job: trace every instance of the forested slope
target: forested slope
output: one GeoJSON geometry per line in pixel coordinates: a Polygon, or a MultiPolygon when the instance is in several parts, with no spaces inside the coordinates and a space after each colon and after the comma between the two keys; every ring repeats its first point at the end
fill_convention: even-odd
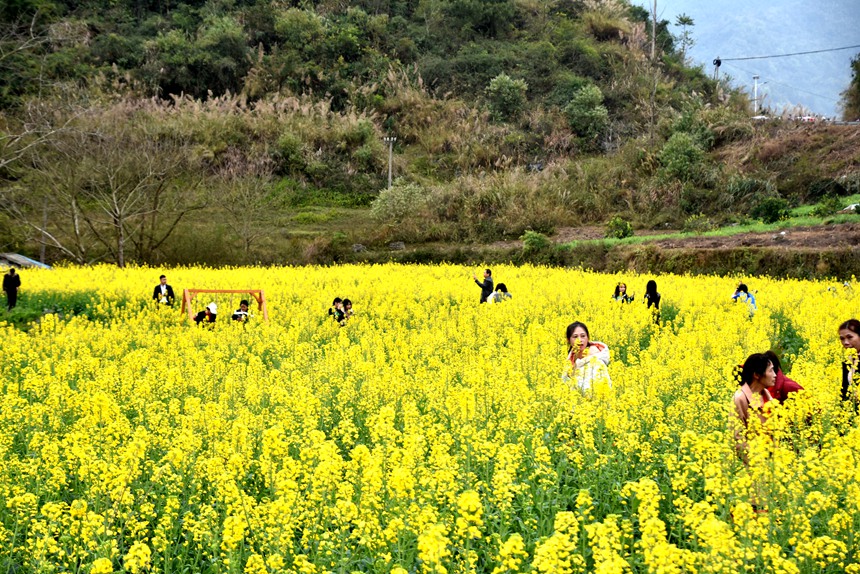
{"type": "Polygon", "coordinates": [[[533,230],[550,234],[557,226],[601,222],[616,214],[640,226],[680,223],[701,213],[730,217],[769,197],[806,198],[810,181],[839,181],[846,193],[853,189],[856,164],[806,166],[803,180],[722,161],[719,149],[755,139],[746,97],[713,82],[700,70],[686,67],[664,20],[652,31],[648,13],[621,1],[427,0],[400,2],[99,2],[19,1],[3,5],[4,36],[0,39],[0,194],[0,245],[52,260],[138,262],[328,261],[349,243],[491,241],[533,230]],[[385,193],[389,151],[383,138],[392,136],[394,187],[385,193]]]}

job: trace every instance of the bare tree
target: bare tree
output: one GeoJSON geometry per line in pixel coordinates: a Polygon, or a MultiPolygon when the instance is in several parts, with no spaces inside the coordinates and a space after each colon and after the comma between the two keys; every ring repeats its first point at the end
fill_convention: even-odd
{"type": "Polygon", "coordinates": [[[242,241],[244,254],[248,255],[254,242],[264,235],[272,218],[272,214],[279,205],[279,201],[273,190],[273,168],[271,160],[267,155],[261,154],[249,159],[234,148],[229,154],[219,174],[219,183],[223,188],[218,200],[220,205],[227,214],[226,222],[230,229],[239,236],[242,241]]]}
{"type": "Polygon", "coordinates": [[[202,178],[188,164],[190,154],[182,142],[148,134],[145,128],[126,117],[99,117],[89,116],[50,140],[50,145],[32,150],[28,156],[31,167],[17,186],[4,194],[4,209],[12,217],[35,232],[33,238],[40,243],[57,249],[75,262],[86,263],[106,255],[122,267],[132,258],[150,260],[190,211],[204,207],[197,192],[202,178]]]}

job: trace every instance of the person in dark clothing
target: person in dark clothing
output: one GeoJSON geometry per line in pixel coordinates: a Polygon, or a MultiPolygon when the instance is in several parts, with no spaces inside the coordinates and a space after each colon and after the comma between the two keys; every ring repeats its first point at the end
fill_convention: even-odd
{"type": "Polygon", "coordinates": [[[480,282],[477,277],[478,276],[472,275],[475,282],[481,289],[480,303],[485,303],[494,289],[494,285],[490,269],[485,269],[484,274],[484,281],[480,282]]]}
{"type": "Polygon", "coordinates": [[[160,283],[154,287],[152,298],[157,304],[163,304],[169,306],[173,305],[175,298],[173,287],[167,284],[167,280],[165,275],[160,275],[160,283]]]}
{"type": "Polygon", "coordinates": [[[240,307],[235,311],[231,317],[233,321],[243,322],[247,322],[250,317],[249,308],[249,304],[248,300],[240,300],[240,307]]]}
{"type": "Polygon", "coordinates": [[[842,376],[841,397],[842,401],[846,401],[852,403],[856,411],[858,403],[858,395],[856,385],[858,383],[857,376],[858,366],[860,366],[860,322],[856,319],[850,319],[840,325],[838,332],[840,341],[844,349],[854,351],[849,353],[851,356],[842,362],[842,376]]]}
{"type": "Polygon", "coordinates": [[[775,372],[776,376],[774,385],[768,389],[773,399],[778,400],[782,405],[788,397],[788,394],[804,389],[799,384],[785,376],[782,370],[780,361],[775,352],[769,350],[763,354],[770,360],[775,372]]]}
{"type": "Polygon", "coordinates": [[[339,297],[335,297],[333,301],[332,306],[328,311],[328,315],[332,317],[335,321],[342,325],[343,325],[346,317],[343,304],[343,300],[339,297]]]}
{"type": "Polygon", "coordinates": [[[216,322],[217,314],[217,307],[216,303],[212,302],[204,309],[197,314],[194,319],[196,324],[199,325],[203,323],[211,324],[216,322]]]}
{"type": "Polygon", "coordinates": [[[13,266],[8,271],[4,276],[3,281],[3,290],[5,293],[7,301],[7,309],[10,311],[16,306],[18,291],[21,285],[20,275],[18,275],[16,270],[13,266]]]}
{"type": "Polygon", "coordinates": [[[656,282],[653,280],[649,280],[646,285],[646,291],[645,289],[644,299],[647,304],[647,308],[650,309],[653,307],[654,322],[659,324],[660,316],[659,310],[660,306],[661,296],[658,292],[656,282]]]}

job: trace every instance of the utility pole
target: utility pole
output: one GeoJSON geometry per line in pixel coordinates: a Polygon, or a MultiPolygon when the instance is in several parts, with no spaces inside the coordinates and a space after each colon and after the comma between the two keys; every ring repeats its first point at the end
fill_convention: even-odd
{"type": "Polygon", "coordinates": [[[753,75],[754,83],[754,99],[753,97],[754,105],[754,116],[758,114],[758,105],[757,90],[758,82],[760,75],[753,75]]]}
{"type": "Polygon", "coordinates": [[[392,171],[393,149],[393,145],[397,138],[392,136],[385,136],[384,140],[389,146],[388,172],[388,189],[391,189],[392,185],[392,171]]]}
{"type": "Polygon", "coordinates": [[[721,65],[721,60],[719,56],[713,60],[714,67],[715,65],[714,72],[714,80],[718,82],[719,76],[719,68],[721,65]]]}

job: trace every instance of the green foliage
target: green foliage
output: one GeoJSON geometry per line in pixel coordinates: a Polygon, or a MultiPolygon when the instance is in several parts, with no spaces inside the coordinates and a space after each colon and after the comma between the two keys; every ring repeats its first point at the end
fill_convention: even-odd
{"type": "Polygon", "coordinates": [[[546,235],[532,230],[526,230],[524,234],[521,237],[523,244],[523,252],[526,254],[532,254],[544,251],[551,247],[552,243],[546,235]]]}
{"type": "Polygon", "coordinates": [[[426,190],[417,184],[399,179],[393,183],[391,188],[383,189],[371,205],[371,213],[378,221],[390,223],[399,223],[408,218],[417,216],[422,209],[428,204],[428,194],[426,190]]]}
{"type": "Polygon", "coordinates": [[[564,110],[571,128],[577,135],[594,145],[607,127],[609,122],[608,110],[603,105],[603,95],[600,89],[594,85],[587,85],[577,91],[564,110]]]}
{"type": "Polygon", "coordinates": [[[614,216],[608,223],[607,225],[605,237],[610,238],[623,239],[634,235],[634,231],[631,223],[618,216],[614,216]]]}
{"type": "Polygon", "coordinates": [[[689,233],[700,234],[715,229],[717,226],[709,217],[701,213],[689,216],[684,222],[682,229],[683,233],[689,233]]]}
{"type": "Polygon", "coordinates": [[[860,119],[860,54],[851,59],[851,69],[852,77],[849,86],[841,94],[841,103],[843,112],[842,116],[845,121],[854,121],[860,119]]]}
{"type": "Polygon", "coordinates": [[[774,329],[770,337],[774,344],[772,349],[780,359],[782,370],[785,372],[790,372],[793,358],[798,357],[807,346],[807,342],[794,325],[792,320],[783,311],[774,311],[771,316],[774,329]]]}
{"type": "Polygon", "coordinates": [[[843,203],[841,199],[834,195],[827,196],[812,209],[811,214],[816,217],[828,217],[834,215],[843,208],[843,203]]]}
{"type": "Polygon", "coordinates": [[[676,179],[685,182],[694,181],[701,176],[704,167],[705,155],[704,151],[694,137],[685,132],[676,132],[669,139],[657,155],[661,165],[660,171],[663,176],[676,179]]]}
{"type": "Polygon", "coordinates": [[[750,214],[753,218],[761,220],[764,223],[773,223],[788,218],[790,214],[788,201],[780,197],[769,197],[761,200],[752,208],[750,214]]]}
{"type": "Polygon", "coordinates": [[[512,78],[506,74],[502,73],[491,80],[486,90],[489,105],[494,119],[502,121],[516,120],[521,114],[526,104],[526,93],[528,86],[524,80],[512,78]]]}

